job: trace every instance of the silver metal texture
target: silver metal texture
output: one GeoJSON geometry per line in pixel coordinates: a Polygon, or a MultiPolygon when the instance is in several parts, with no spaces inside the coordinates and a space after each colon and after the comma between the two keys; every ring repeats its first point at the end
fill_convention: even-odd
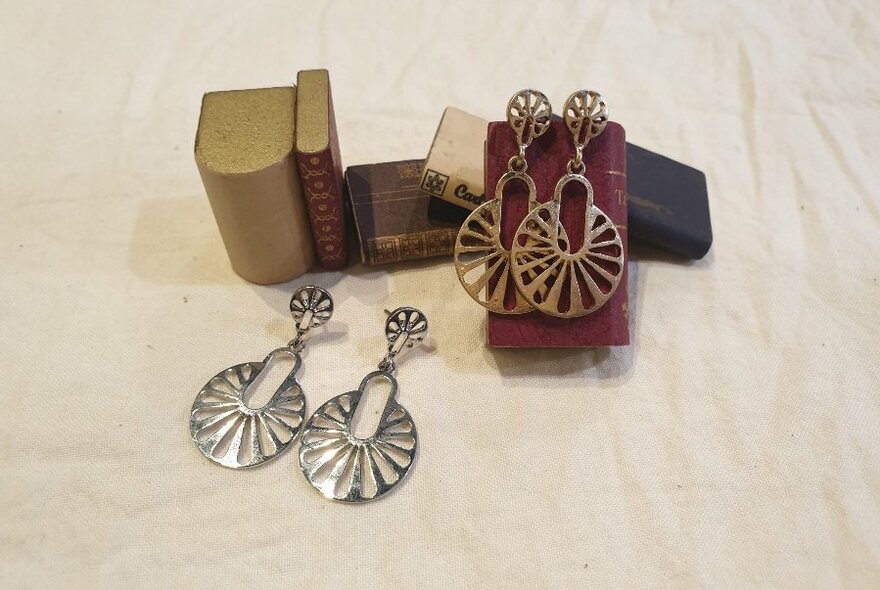
{"type": "Polygon", "coordinates": [[[388,314],[385,326],[385,333],[388,344],[388,357],[392,358],[422,342],[428,333],[428,322],[426,317],[420,310],[410,307],[399,307],[388,314]]]}
{"type": "Polygon", "coordinates": [[[396,357],[423,341],[428,332],[428,320],[422,311],[411,307],[400,307],[388,313],[384,332],[388,343],[386,355],[379,365],[379,370],[367,375],[356,390],[331,398],[316,411],[304,426],[299,455],[301,468],[308,481],[325,497],[346,502],[361,503],[380,497],[399,484],[411,467],[416,453],[417,435],[413,419],[405,408],[396,401],[397,382],[394,376],[396,357]],[[384,379],[391,385],[376,433],[365,439],[357,438],[352,432],[351,421],[370,381],[384,379]]]}
{"type": "Polygon", "coordinates": [[[592,185],[581,174],[566,174],[557,183],[552,200],[540,205],[527,215],[519,227],[511,250],[512,274],[519,292],[534,308],[546,314],[559,317],[578,317],[594,312],[607,302],[616,290],[623,273],[624,257],[621,236],[612,220],[594,204],[592,185]],[[560,220],[560,207],[562,191],[565,185],[572,181],[581,183],[585,187],[587,196],[583,244],[573,253],[570,239],[560,220]]]}
{"type": "Polygon", "coordinates": [[[236,469],[259,465],[279,455],[294,441],[303,421],[306,400],[295,376],[301,364],[300,355],[287,347],[271,351],[263,362],[244,363],[228,368],[211,378],[200,391],[193,404],[190,419],[190,430],[193,441],[205,457],[223,466],[236,469]],[[269,401],[263,407],[253,408],[247,405],[247,391],[264,369],[279,355],[291,355],[295,360],[295,365],[269,401]]]}
{"type": "Polygon", "coordinates": [[[414,423],[408,411],[396,401],[397,382],[391,373],[379,370],[366,375],[357,390],[331,398],[314,413],[304,426],[299,454],[301,468],[308,481],[325,497],[346,502],[363,502],[379,498],[400,483],[411,467],[416,453],[417,437],[414,423]],[[369,382],[381,378],[390,381],[391,390],[376,432],[367,439],[359,439],[352,434],[351,420],[369,382]]]}
{"type": "Polygon", "coordinates": [[[291,298],[289,306],[292,315],[297,322],[297,329],[305,330],[323,325],[332,315],[334,307],[332,298],[327,290],[312,284],[298,288],[291,298]]]}
{"type": "Polygon", "coordinates": [[[334,309],[333,301],[328,291],[320,287],[308,285],[298,289],[291,298],[289,306],[292,315],[296,322],[297,335],[288,345],[300,351],[304,344],[304,336],[309,329],[321,326],[331,317],[334,309]]]}
{"type": "Polygon", "coordinates": [[[200,391],[193,404],[190,416],[190,432],[193,441],[202,454],[215,463],[234,469],[257,466],[277,457],[296,439],[304,419],[305,399],[296,375],[301,365],[300,353],[304,347],[305,336],[309,329],[322,325],[331,317],[333,310],[332,298],[325,289],[311,285],[299,288],[293,295],[290,302],[290,310],[296,322],[296,337],[285,347],[270,352],[262,362],[249,362],[227,368],[210,379],[200,391]],[[249,394],[262,373],[280,356],[291,356],[294,361],[294,366],[268,402],[260,407],[250,407],[249,394]]]}

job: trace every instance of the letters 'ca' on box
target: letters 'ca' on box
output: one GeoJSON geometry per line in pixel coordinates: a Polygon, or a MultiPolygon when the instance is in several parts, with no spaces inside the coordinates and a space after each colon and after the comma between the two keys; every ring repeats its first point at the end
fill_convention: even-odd
{"type": "Polygon", "coordinates": [[[443,114],[428,155],[420,182],[420,189],[431,196],[429,215],[436,220],[460,222],[474,209],[486,200],[484,185],[484,154],[483,147],[486,137],[488,121],[454,107],[447,107],[443,114]]]}

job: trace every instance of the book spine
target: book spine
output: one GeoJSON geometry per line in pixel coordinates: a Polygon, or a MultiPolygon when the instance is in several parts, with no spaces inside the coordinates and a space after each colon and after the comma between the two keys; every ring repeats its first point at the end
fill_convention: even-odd
{"type": "Polygon", "coordinates": [[[453,227],[423,232],[418,234],[408,234],[393,236],[386,236],[368,239],[364,245],[364,253],[365,263],[369,265],[376,265],[441,256],[452,255],[458,230],[453,227]]]}
{"type": "Polygon", "coordinates": [[[345,214],[342,198],[342,180],[337,173],[338,167],[334,160],[332,150],[329,148],[321,152],[308,154],[299,152],[295,153],[303,189],[309,213],[317,256],[322,266],[329,270],[338,270],[344,267],[347,261],[347,252],[345,240],[345,214]]]}

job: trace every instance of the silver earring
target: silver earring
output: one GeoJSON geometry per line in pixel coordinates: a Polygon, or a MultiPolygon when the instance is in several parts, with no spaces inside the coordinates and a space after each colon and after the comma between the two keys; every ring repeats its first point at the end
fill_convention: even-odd
{"type": "Polygon", "coordinates": [[[332,398],[315,411],[304,427],[299,455],[301,468],[308,481],[327,498],[348,502],[365,502],[382,496],[399,483],[410,469],[416,453],[417,437],[414,422],[408,411],[396,401],[397,382],[394,376],[396,356],[424,340],[428,329],[427,319],[421,311],[410,307],[401,307],[390,313],[385,328],[388,345],[387,353],[376,371],[369,373],[362,381],[358,389],[332,398]],[[351,420],[368,384],[374,379],[386,379],[390,384],[391,389],[376,432],[365,440],[352,435],[351,420]]]}
{"type": "Polygon", "coordinates": [[[278,456],[296,439],[304,418],[305,399],[296,375],[301,365],[301,356],[308,330],[324,324],[333,314],[333,302],[329,293],[320,287],[304,286],[296,291],[290,300],[290,310],[296,322],[296,337],[285,346],[270,352],[262,362],[248,362],[230,367],[211,378],[200,391],[193,404],[190,419],[190,430],[193,442],[206,458],[223,466],[236,469],[260,465],[278,456]],[[265,405],[256,409],[248,405],[247,392],[257,378],[274,360],[284,356],[293,357],[294,366],[272,397],[265,405]]]}

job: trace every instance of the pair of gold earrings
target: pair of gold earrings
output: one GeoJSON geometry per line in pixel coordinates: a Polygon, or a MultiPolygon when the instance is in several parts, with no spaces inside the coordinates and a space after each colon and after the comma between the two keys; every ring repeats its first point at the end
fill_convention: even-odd
{"type": "Polygon", "coordinates": [[[527,150],[534,140],[544,134],[550,126],[553,112],[547,97],[538,90],[526,89],[515,94],[507,104],[507,120],[516,138],[519,151],[510,158],[507,172],[497,181],[494,197],[475,209],[464,222],[457,237],[454,252],[454,262],[460,282],[472,298],[490,311],[503,314],[520,314],[535,310],[553,316],[570,318],[584,316],[601,308],[616,291],[624,271],[624,250],[616,225],[594,202],[593,187],[585,175],[584,151],[589,141],[604,132],[608,119],[607,104],[598,92],[583,89],[570,95],[566,102],[563,119],[572,136],[573,154],[556,186],[551,199],[543,203],[538,203],[535,183],[528,173],[527,150]],[[519,226],[509,249],[502,242],[502,199],[505,186],[514,179],[524,183],[528,193],[528,213],[519,226]],[[587,193],[582,240],[568,234],[560,219],[560,213],[563,189],[572,181],[581,184],[587,193]]]}
{"type": "Polygon", "coordinates": [[[403,352],[422,342],[428,331],[427,318],[421,311],[411,307],[400,307],[389,313],[385,328],[387,352],[376,370],[367,374],[358,389],[330,398],[305,421],[305,398],[297,377],[308,331],[324,324],[333,315],[334,303],[328,291],[309,284],[297,290],[290,301],[290,311],[296,322],[296,337],[285,346],[274,350],[261,362],[247,362],[227,368],[210,379],[198,393],[190,414],[190,431],[193,442],[205,457],[218,464],[235,469],[253,467],[274,459],[291,446],[302,431],[299,459],[300,468],[308,481],[325,497],[348,502],[364,502],[380,497],[397,485],[410,469],[416,453],[417,437],[414,421],[408,411],[397,402],[396,359],[403,352]],[[359,438],[352,433],[352,419],[367,387],[375,379],[390,383],[391,389],[375,434],[365,439],[359,438]],[[269,365],[281,357],[290,357],[295,364],[269,401],[257,408],[250,405],[251,394],[269,365]]]}

